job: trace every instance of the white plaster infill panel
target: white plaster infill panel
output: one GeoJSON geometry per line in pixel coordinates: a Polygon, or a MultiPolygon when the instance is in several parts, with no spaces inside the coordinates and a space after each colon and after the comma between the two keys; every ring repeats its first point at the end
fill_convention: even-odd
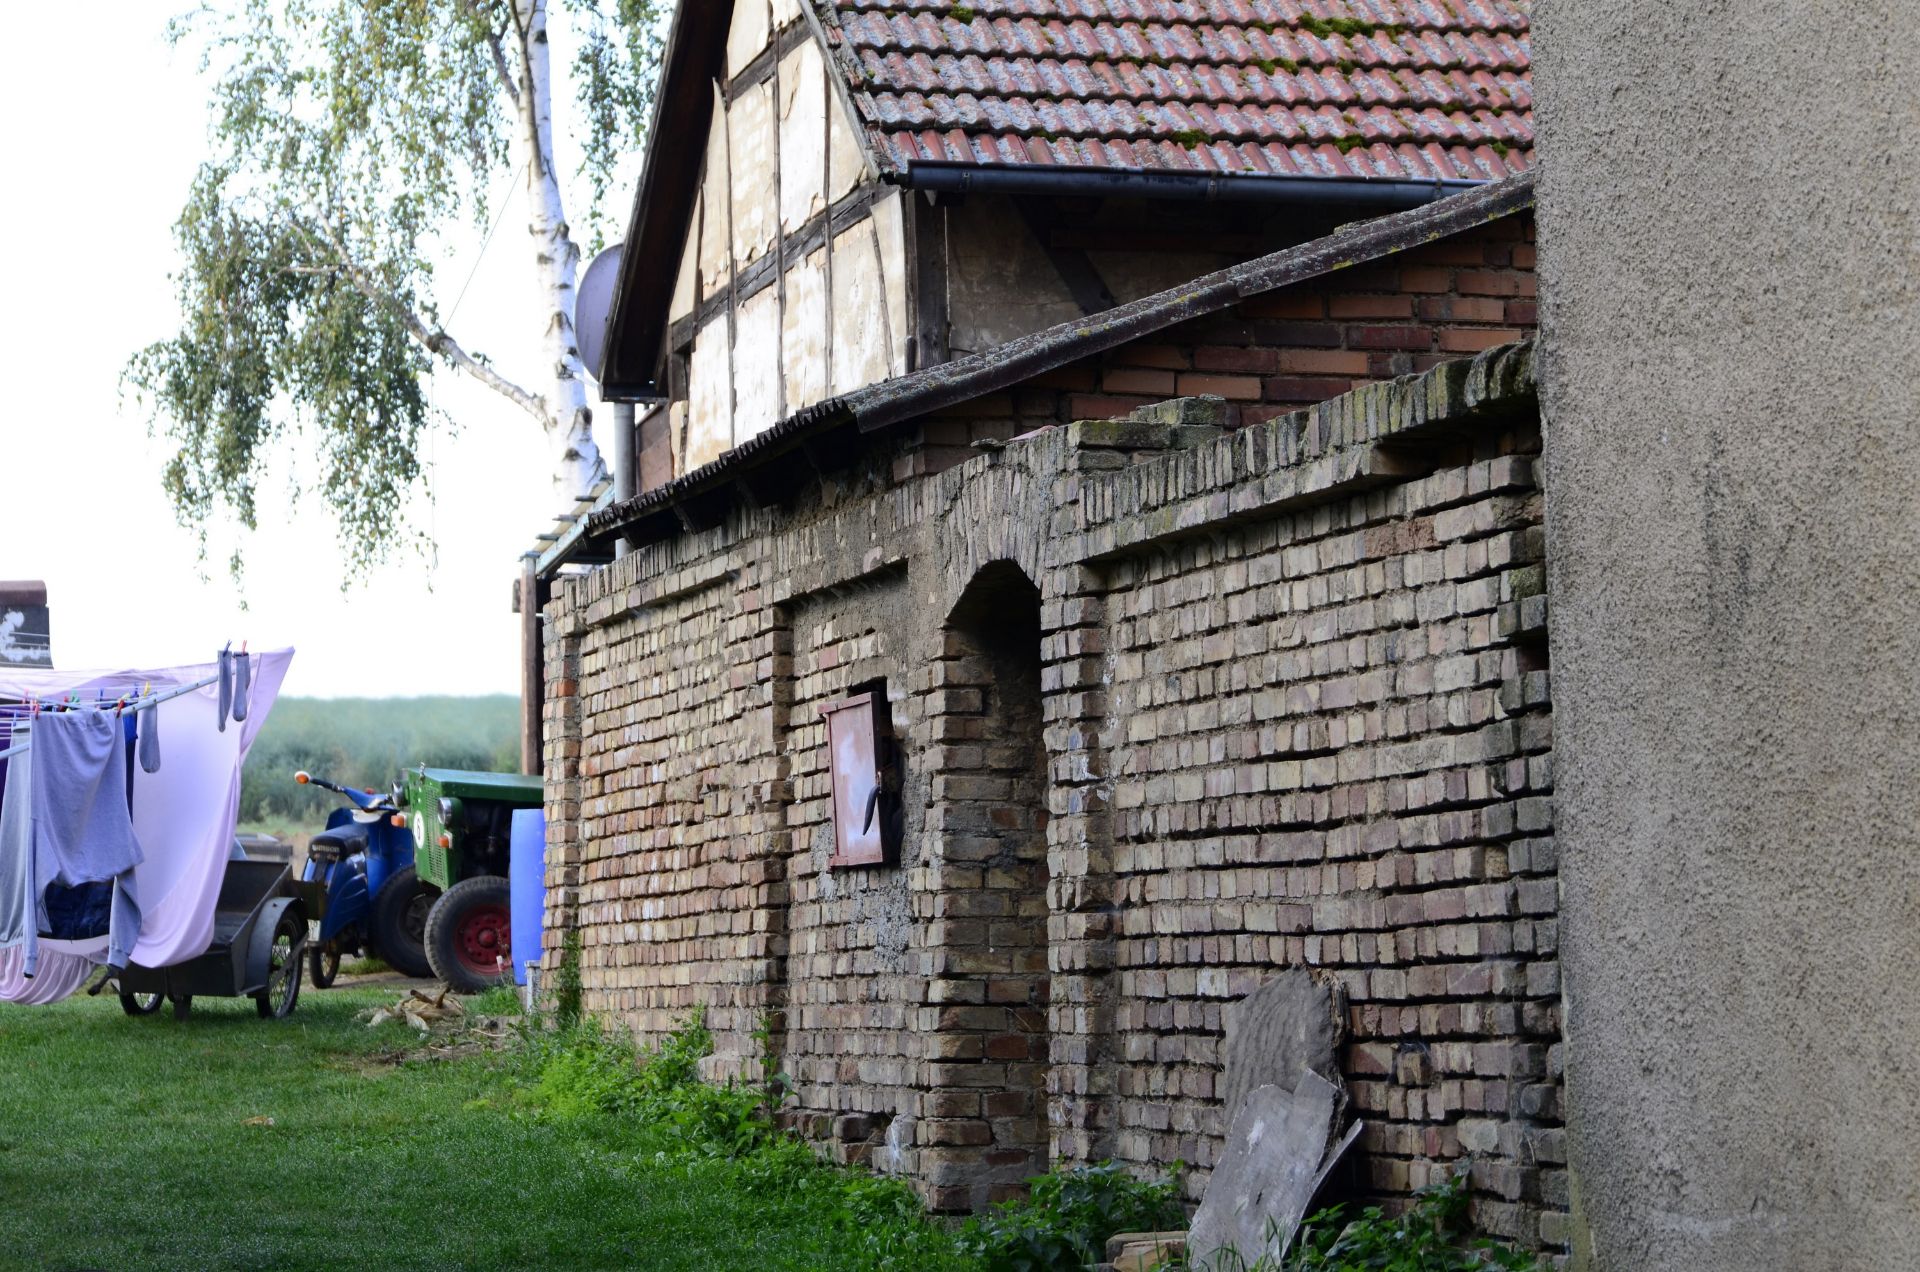
{"type": "Polygon", "coordinates": [[[905,374],[907,369],[907,345],[909,321],[907,294],[907,263],[904,224],[904,194],[896,189],[873,204],[871,214],[882,264],[887,320],[887,372],[888,376],[905,374]]]}
{"type": "Polygon", "coordinates": [[[676,478],[689,470],[686,458],[688,451],[688,429],[690,417],[689,402],[683,400],[670,403],[668,410],[668,437],[671,462],[671,474],[676,478]]]}
{"type": "Polygon", "coordinates": [[[727,117],[732,190],[733,258],[737,268],[743,268],[772,249],[778,221],[773,85],[769,82],[743,91],[733,102],[727,117]]]}
{"type": "Polygon", "coordinates": [[[717,458],[732,447],[732,382],[727,320],[722,314],[698,331],[691,357],[687,441],[683,471],[690,471],[717,458]]]}
{"type": "Polygon", "coordinates": [[[698,227],[701,217],[699,203],[697,199],[683,250],[669,313],[669,322],[678,322],[696,311],[699,263],[698,227]]]}
{"type": "Polygon", "coordinates": [[[832,393],[839,395],[888,378],[892,317],[887,310],[887,289],[875,219],[867,218],[848,228],[833,240],[832,299],[832,393]]]}
{"type": "MultiPolygon", "coordinates": [[[[727,41],[726,76],[728,80],[740,74],[755,57],[770,44],[773,27],[769,0],[734,0],[734,7],[727,41]]],[[[697,0],[710,4],[713,0],[697,0]]]]}
{"type": "Polygon", "coordinates": [[[858,187],[869,175],[869,165],[854,121],[850,120],[840,95],[831,93],[827,108],[831,172],[829,182],[829,200],[837,201],[858,187]]]}
{"type": "Polygon", "coordinates": [[[795,234],[807,221],[826,207],[827,112],[839,108],[829,100],[825,78],[826,66],[816,45],[809,40],[795,48],[782,62],[779,75],[780,217],[781,232],[795,234]]]}
{"type": "Polygon", "coordinates": [[[787,410],[789,415],[828,397],[827,357],[829,337],[829,318],[826,289],[826,253],[823,247],[791,267],[786,282],[786,309],[783,319],[783,361],[787,410]]]}
{"type": "Polygon", "coordinates": [[[708,299],[725,289],[730,281],[731,232],[728,213],[730,203],[727,113],[717,85],[714,90],[713,121],[707,141],[706,169],[700,204],[702,215],[699,261],[701,299],[708,299]]]}
{"type": "Polygon", "coordinates": [[[767,286],[741,305],[737,317],[733,367],[735,402],[732,443],[736,447],[777,422],[781,371],[779,346],[781,321],[778,288],[767,286]]]}

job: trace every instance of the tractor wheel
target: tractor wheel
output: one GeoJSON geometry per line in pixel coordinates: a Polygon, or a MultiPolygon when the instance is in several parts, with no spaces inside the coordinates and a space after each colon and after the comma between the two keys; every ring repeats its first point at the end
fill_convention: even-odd
{"type": "Polygon", "coordinates": [[[426,950],[426,931],[428,915],[434,903],[434,895],[419,883],[415,869],[409,866],[396,872],[384,885],[374,902],[371,916],[370,937],[378,956],[396,970],[409,977],[426,977],[434,974],[426,950]]]}
{"type": "Polygon", "coordinates": [[[165,994],[158,992],[142,994],[121,992],[119,998],[123,1011],[130,1016],[146,1016],[156,1013],[165,1000],[165,994]]]}
{"type": "Polygon", "coordinates": [[[307,923],[295,912],[289,912],[282,915],[275,929],[268,957],[268,975],[265,987],[253,996],[258,1015],[263,1018],[283,1019],[292,1013],[297,1003],[302,973],[302,949],[307,933],[307,923]]]}
{"type": "Polygon", "coordinates": [[[339,949],[330,943],[324,946],[316,946],[309,951],[309,980],[316,989],[330,988],[337,976],[342,961],[339,949]]]}
{"type": "Polygon", "coordinates": [[[436,902],[428,918],[426,947],[436,975],[458,992],[471,993],[512,981],[510,930],[510,885],[504,877],[489,875],[464,880],[454,885],[436,902]]]}

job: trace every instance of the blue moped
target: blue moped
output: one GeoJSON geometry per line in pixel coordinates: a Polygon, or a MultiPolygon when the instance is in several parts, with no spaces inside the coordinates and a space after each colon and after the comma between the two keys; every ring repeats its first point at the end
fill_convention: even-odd
{"type": "Polygon", "coordinates": [[[362,954],[377,957],[407,976],[431,975],[425,949],[425,922],[433,898],[421,889],[414,870],[415,842],[395,795],[344,787],[302,771],[295,775],[296,782],[335,792],[348,800],[351,806],[333,809],[323,830],[310,841],[301,880],[315,891],[325,891],[318,928],[309,943],[310,981],[318,989],[332,985],[344,955],[362,954]]]}

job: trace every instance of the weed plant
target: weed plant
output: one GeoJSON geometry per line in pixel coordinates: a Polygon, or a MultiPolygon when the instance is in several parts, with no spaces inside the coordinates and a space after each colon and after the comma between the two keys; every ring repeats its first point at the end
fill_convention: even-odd
{"type": "Polygon", "coordinates": [[[1057,1269],[1091,1269],[1103,1261],[1106,1240],[1119,1232],[1184,1229],[1187,1218],[1179,1200],[1179,1181],[1185,1166],[1176,1162],[1161,1179],[1139,1180],[1119,1164],[1108,1162],[1099,1165],[1058,1169],[1030,1180],[1028,1198],[1004,1202],[961,1229],[960,1246],[990,1272],[1053,1272],[1057,1269]]]}
{"type": "MultiPolygon", "coordinates": [[[[658,1167],[725,1161],[736,1187],[806,1213],[827,1229],[813,1234],[856,1267],[960,1272],[972,1267],[950,1229],[928,1218],[911,1188],[905,1182],[823,1163],[808,1146],[781,1131],[775,1119],[788,1087],[770,1054],[762,1057],[763,1084],[705,1083],[699,1073],[700,1061],[713,1052],[712,1038],[697,1009],[683,1026],[651,1048],[637,1051],[630,1036],[587,1017],[565,1028],[523,1028],[521,1048],[525,1097],[535,1117],[569,1122],[610,1123],[635,1129],[642,1138],[641,1150],[658,1167]]],[[[763,1047],[771,1035],[761,1030],[763,1047]]]]}
{"type": "Polygon", "coordinates": [[[519,994],[515,987],[508,985],[495,985],[466,1000],[465,1006],[469,1017],[519,1017],[523,1010],[519,994]]]}
{"type": "MultiPolygon", "coordinates": [[[[1469,1212],[1468,1175],[1464,1170],[1417,1193],[1409,1209],[1390,1217],[1381,1206],[1365,1207],[1357,1218],[1347,1219],[1345,1205],[1337,1205],[1310,1216],[1301,1227],[1297,1242],[1283,1262],[1270,1255],[1250,1265],[1232,1249],[1194,1255],[1190,1266],[1198,1272],[1487,1272],[1490,1268],[1517,1272],[1538,1272],[1543,1266],[1536,1256],[1472,1234],[1469,1212]]],[[[1269,1245],[1276,1245],[1278,1234],[1268,1232],[1269,1245]]]]}

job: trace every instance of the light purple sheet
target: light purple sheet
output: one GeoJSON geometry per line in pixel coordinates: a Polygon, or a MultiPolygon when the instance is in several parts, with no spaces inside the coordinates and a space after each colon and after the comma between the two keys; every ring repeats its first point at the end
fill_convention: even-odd
{"type": "Polygon", "coordinates": [[[131,958],[146,967],[166,967],[201,955],[211,944],[215,906],[235,832],[243,760],[277,696],[291,657],[291,650],[255,656],[248,720],[217,730],[218,691],[212,685],[158,706],[162,767],[152,775],[135,765],[132,808],[134,828],[147,859],[135,870],[136,893],[142,900],[141,934],[131,958]]]}
{"type": "Polygon", "coordinates": [[[0,951],[0,1001],[25,1005],[44,1005],[63,1000],[83,987],[100,959],[105,959],[106,941],[104,937],[94,942],[84,943],[44,940],[39,943],[39,967],[36,975],[30,979],[23,975],[25,948],[17,945],[0,951]],[[71,951],[89,945],[93,946],[92,953],[82,954],[71,951]]]}

